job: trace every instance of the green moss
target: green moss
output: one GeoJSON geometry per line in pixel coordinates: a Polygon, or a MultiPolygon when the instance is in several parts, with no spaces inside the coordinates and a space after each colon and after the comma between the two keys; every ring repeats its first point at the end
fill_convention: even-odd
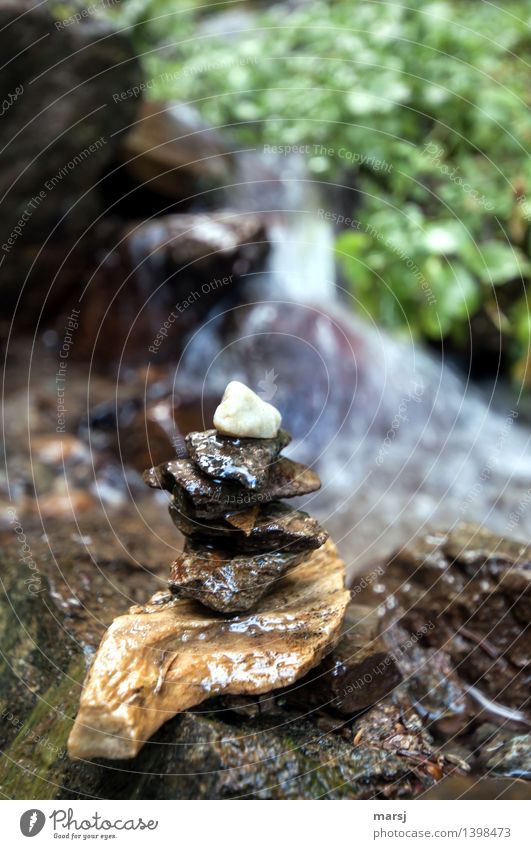
{"type": "Polygon", "coordinates": [[[76,709],[81,685],[86,671],[83,658],[79,657],[61,677],[60,681],[49,688],[37,701],[33,710],[25,720],[16,737],[2,755],[2,792],[10,798],[55,798],[64,768],[63,760],[67,757],[66,745],[76,709]]]}

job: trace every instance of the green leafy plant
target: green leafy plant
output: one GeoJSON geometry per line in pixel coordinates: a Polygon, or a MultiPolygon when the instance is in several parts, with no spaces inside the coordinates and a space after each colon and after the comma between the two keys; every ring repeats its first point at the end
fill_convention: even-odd
{"type": "Polygon", "coordinates": [[[388,327],[433,339],[449,337],[457,346],[467,338],[477,316],[485,319],[481,326],[502,335],[519,377],[526,377],[530,319],[526,293],[530,273],[531,167],[526,151],[531,135],[527,54],[531,45],[529,4],[524,0],[508,0],[503,6],[466,0],[401,3],[341,0],[263,6],[246,3],[204,4],[164,0],[133,0],[124,5],[127,26],[132,27],[149,77],[155,81],[151,95],[193,104],[210,124],[227,128],[242,144],[306,146],[308,169],[323,181],[350,187],[360,227],[338,234],[337,252],[340,269],[363,310],[388,327]],[[247,15],[236,24],[215,25],[227,11],[241,10],[247,15]]]}

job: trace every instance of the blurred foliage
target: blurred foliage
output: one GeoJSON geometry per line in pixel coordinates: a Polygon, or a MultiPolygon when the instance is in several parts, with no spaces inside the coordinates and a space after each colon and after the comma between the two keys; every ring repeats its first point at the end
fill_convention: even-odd
{"type": "Polygon", "coordinates": [[[527,0],[506,0],[502,7],[486,2],[461,1],[401,4],[345,0],[284,3],[271,7],[247,3],[201,4],[192,0],[130,0],[114,13],[127,26],[132,27],[149,77],[154,79],[153,96],[192,103],[211,125],[227,126],[243,144],[308,145],[308,166],[319,179],[355,187],[352,204],[359,221],[339,235],[337,249],[340,266],[362,308],[382,324],[434,339],[449,336],[460,345],[467,341],[471,317],[484,316],[493,334],[502,334],[520,376],[525,376],[531,320],[525,292],[530,273],[531,167],[526,151],[531,135],[529,115],[529,56],[531,8],[527,0]]]}

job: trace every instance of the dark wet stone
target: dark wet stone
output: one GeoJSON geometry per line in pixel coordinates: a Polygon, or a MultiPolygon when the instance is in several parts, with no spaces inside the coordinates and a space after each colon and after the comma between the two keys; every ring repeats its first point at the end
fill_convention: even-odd
{"type": "Polygon", "coordinates": [[[445,650],[423,647],[419,641],[423,632],[410,633],[396,624],[387,623],[383,629],[383,640],[396,660],[398,670],[404,680],[403,690],[430,728],[453,738],[466,729],[474,712],[471,700],[467,693],[467,686],[454,669],[450,655],[445,650]]]}
{"type": "Polygon", "coordinates": [[[136,183],[145,184],[149,190],[180,201],[202,192],[206,193],[234,182],[234,160],[219,133],[201,121],[199,116],[191,107],[175,103],[150,101],[140,103],[138,119],[124,141],[123,150],[124,167],[136,183]]]}
{"type": "Polygon", "coordinates": [[[195,520],[179,511],[175,504],[169,504],[170,514],[175,524],[185,536],[208,541],[220,546],[237,549],[242,553],[248,552],[279,551],[285,550],[302,552],[319,548],[328,539],[328,534],[315,519],[303,511],[293,510],[278,502],[273,502],[260,508],[254,526],[249,530],[242,530],[230,525],[228,521],[221,520],[209,522],[205,520],[195,520]]]}
{"type": "Polygon", "coordinates": [[[296,697],[314,705],[333,709],[342,715],[349,716],[378,702],[399,684],[402,678],[394,657],[379,635],[380,620],[376,612],[370,608],[350,602],[342,626],[343,636],[335,649],[308,678],[300,692],[295,692],[296,697]]]}
{"type": "Polygon", "coordinates": [[[1,279],[3,303],[10,298],[14,301],[21,289],[26,299],[23,320],[30,324],[43,308],[42,279],[54,280],[46,306],[63,312],[70,288],[72,301],[96,254],[91,233],[92,225],[103,208],[100,177],[117,153],[121,135],[134,119],[138,103],[132,97],[113,102],[113,95],[141,82],[141,70],[125,31],[119,32],[103,17],[86,14],[72,25],[56,26],[57,22],[76,11],[73,5],[36,2],[32,0],[13,0],[0,4],[0,53],[3,62],[2,97],[10,106],[3,111],[0,132],[2,155],[0,186],[6,240],[18,221],[24,215],[24,233],[4,255],[1,279]]]}
{"type": "Polygon", "coordinates": [[[212,430],[189,433],[185,439],[189,455],[203,473],[214,479],[235,482],[250,490],[258,490],[266,485],[272,462],[276,459],[282,449],[290,443],[291,437],[287,432],[281,429],[275,438],[269,439],[236,438],[223,436],[212,430]]]}
{"type": "MultiPolygon", "coordinates": [[[[203,322],[207,325],[215,313],[223,314],[244,299],[249,276],[263,268],[269,245],[264,218],[258,214],[223,212],[161,215],[147,221],[143,219],[145,209],[139,208],[137,220],[127,226],[117,224],[106,238],[100,237],[99,252],[104,258],[91,278],[72,355],[79,359],[96,361],[101,367],[112,368],[118,360],[145,367],[147,360],[154,365],[176,361],[192,335],[203,322]]],[[[173,404],[171,387],[168,399],[173,404]]],[[[204,395],[197,400],[200,408],[204,395]]],[[[135,192],[127,204],[135,199],[135,192]]]]}
{"type": "Polygon", "coordinates": [[[372,707],[344,731],[344,735],[356,745],[372,747],[383,758],[399,752],[407,752],[411,759],[413,775],[426,786],[426,783],[433,784],[449,772],[449,764],[446,757],[433,745],[433,739],[424,726],[423,722],[410,703],[398,700],[394,701],[390,697],[381,701],[372,707]]]}
{"type": "Polygon", "coordinates": [[[178,485],[186,489],[188,494],[192,495],[196,487],[201,494],[203,490],[202,485],[203,481],[210,484],[209,494],[211,498],[214,491],[214,486],[211,481],[198,473],[193,464],[190,460],[184,458],[165,462],[145,470],[143,474],[143,480],[149,487],[173,492],[174,487],[178,485]]]}
{"type": "Polygon", "coordinates": [[[320,487],[320,480],[313,471],[302,465],[286,458],[281,458],[271,465],[267,481],[263,489],[254,491],[229,483],[218,483],[199,471],[193,462],[187,459],[173,460],[148,470],[144,474],[144,480],[151,487],[164,489],[174,494],[178,509],[195,518],[216,518],[224,515],[229,511],[238,511],[284,498],[299,496],[315,491],[320,487]]]}
{"type": "MultiPolygon", "coordinates": [[[[531,547],[516,540],[508,539],[492,533],[486,529],[463,523],[449,533],[443,548],[446,554],[470,578],[480,577],[484,580],[492,579],[492,590],[500,592],[510,601],[511,612],[522,624],[527,625],[531,618],[531,547]]],[[[531,663],[531,641],[526,654],[531,663]]]]}
{"type": "MultiPolygon", "coordinates": [[[[83,532],[93,532],[95,555],[71,538],[76,527],[63,522],[45,525],[50,540],[41,540],[42,525],[25,523],[24,530],[43,577],[41,594],[28,593],[28,570],[20,566],[20,544],[10,529],[3,541],[2,570],[5,592],[0,599],[0,627],[3,650],[11,661],[0,665],[2,769],[0,787],[5,798],[42,799],[112,798],[223,799],[239,797],[266,799],[365,798],[408,799],[428,789],[449,768],[420,722],[383,702],[349,728],[336,721],[325,732],[317,712],[302,718],[278,702],[274,714],[249,718],[234,713],[218,698],[194,712],[186,712],[167,723],[133,761],[90,763],[70,760],[66,754],[66,742],[78,704],[83,677],[106,624],[129,603],[118,590],[138,581],[137,598],[147,598],[153,587],[153,575],[133,564],[149,562],[160,553],[133,510],[126,515],[127,537],[118,539],[101,514],[83,532]],[[124,564],[124,545],[132,562],[124,564]],[[79,627],[69,636],[74,619],[79,627]]],[[[159,566],[164,569],[164,549],[159,566]]]]}
{"type": "Polygon", "coordinates": [[[278,500],[308,494],[319,489],[321,485],[320,479],[314,471],[306,466],[281,456],[278,461],[274,462],[271,466],[265,489],[261,494],[269,500],[278,500]]]}
{"type": "MultiPolygon", "coordinates": [[[[512,710],[514,718],[529,716],[529,669],[531,662],[531,642],[526,634],[531,597],[529,548],[515,541],[501,538],[485,529],[466,524],[461,524],[446,534],[431,534],[413,542],[393,556],[377,587],[373,584],[363,596],[364,603],[379,604],[384,597],[407,634],[422,634],[417,641],[422,648],[444,649],[463,684],[475,699],[477,712],[483,709],[490,716],[507,721],[506,709],[512,710]]],[[[420,673],[423,680],[430,676],[424,670],[420,673]]]]}
{"type": "MultiPolygon", "coordinates": [[[[340,730],[324,732],[313,717],[302,718],[284,709],[281,721],[278,715],[243,720],[220,711],[220,699],[212,703],[212,712],[188,712],[166,724],[134,761],[114,762],[109,770],[108,764],[64,764],[62,776],[63,784],[62,799],[91,793],[102,798],[136,798],[135,793],[146,799],[366,799],[409,799],[433,786],[437,777],[448,773],[450,765],[436,750],[428,736],[417,730],[407,730],[396,711],[384,716],[380,733],[376,716],[372,717],[373,727],[353,746],[352,735],[344,738],[340,730]],[[385,737],[385,731],[390,735],[390,743],[385,737]]],[[[42,782],[35,778],[31,786],[38,788],[42,782]]]]}
{"type": "Polygon", "coordinates": [[[183,553],[177,557],[172,565],[169,584],[172,591],[181,597],[194,599],[214,610],[227,613],[249,610],[288,569],[300,563],[305,555],[300,553],[276,552],[268,552],[245,556],[234,552],[224,552],[206,545],[187,541],[183,553]]]}
{"type": "Polygon", "coordinates": [[[508,740],[495,737],[486,747],[488,753],[492,752],[485,765],[492,774],[516,778],[531,779],[531,734],[515,736],[508,740]]]}

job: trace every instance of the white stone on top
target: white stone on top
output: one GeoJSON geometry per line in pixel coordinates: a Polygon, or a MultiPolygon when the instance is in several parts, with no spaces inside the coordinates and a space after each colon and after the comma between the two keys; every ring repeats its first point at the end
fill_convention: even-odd
{"type": "Polygon", "coordinates": [[[277,435],[281,422],[281,414],[274,406],[266,402],[247,386],[238,381],[231,381],[226,388],[221,401],[214,414],[213,423],[217,431],[221,434],[229,436],[247,438],[271,438],[277,435]]]}

